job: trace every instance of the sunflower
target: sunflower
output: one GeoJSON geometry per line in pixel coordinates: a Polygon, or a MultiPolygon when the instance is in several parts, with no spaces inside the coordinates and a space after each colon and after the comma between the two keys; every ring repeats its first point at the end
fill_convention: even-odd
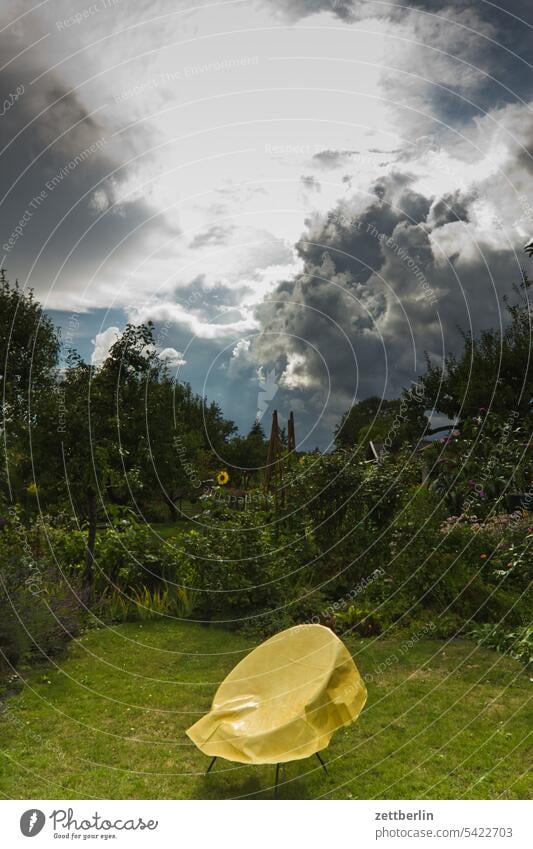
{"type": "Polygon", "coordinates": [[[216,478],[218,485],[223,486],[227,484],[229,480],[229,475],[227,471],[226,470],[222,470],[217,473],[217,474],[216,478]]]}

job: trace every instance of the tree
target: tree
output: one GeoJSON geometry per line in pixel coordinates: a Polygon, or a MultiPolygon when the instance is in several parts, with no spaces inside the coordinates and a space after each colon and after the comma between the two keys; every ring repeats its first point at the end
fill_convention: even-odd
{"type": "Polygon", "coordinates": [[[209,447],[209,437],[213,437],[215,445],[220,442],[213,423],[215,416],[211,413],[211,426],[209,435],[202,416],[203,398],[193,394],[190,385],[178,383],[165,372],[159,375],[156,381],[152,380],[147,388],[146,405],[148,449],[142,475],[153,495],[160,494],[169,511],[171,521],[175,521],[180,517],[176,503],[185,498],[195,498],[201,494],[203,481],[214,472],[215,459],[209,447]]]}
{"type": "Polygon", "coordinates": [[[245,440],[244,448],[246,455],[246,465],[249,470],[253,471],[261,468],[265,465],[266,459],[267,440],[264,431],[260,422],[256,418],[245,440]]]}
{"type": "Polygon", "coordinates": [[[252,425],[248,434],[248,438],[259,437],[263,442],[267,439],[263,428],[259,419],[255,419],[252,425]]]}
{"type": "Polygon", "coordinates": [[[17,282],[11,286],[3,268],[0,272],[0,384],[2,396],[2,463],[6,471],[3,495],[7,500],[21,501],[27,486],[32,483],[31,439],[34,431],[45,415],[45,411],[56,376],[60,345],[58,333],[34,297],[32,290],[22,291],[17,282]]]}
{"type": "Polygon", "coordinates": [[[256,419],[245,437],[238,436],[231,440],[227,454],[230,464],[233,468],[232,476],[239,485],[246,487],[259,482],[259,475],[266,462],[267,448],[267,442],[261,422],[256,419]]]}
{"type": "Polygon", "coordinates": [[[152,327],[148,325],[127,326],[100,368],[90,367],[74,350],[68,353],[66,370],[57,382],[55,393],[57,410],[64,409],[55,458],[59,495],[70,500],[87,522],[86,560],[82,581],[82,599],[88,607],[91,602],[94,580],[94,556],[98,505],[106,506],[107,501],[126,505],[143,490],[142,459],[146,438],[146,420],[144,385],[153,372],[155,380],[161,367],[155,355],[152,327]]]}
{"type": "MultiPolygon", "coordinates": [[[[105,399],[99,396],[100,386],[93,378],[93,369],[82,360],[77,353],[70,351],[67,358],[67,368],[55,387],[55,408],[65,410],[56,437],[49,445],[49,460],[55,461],[56,496],[70,502],[75,510],[87,523],[87,536],[85,566],[82,578],[82,600],[86,606],[90,606],[94,579],[94,553],[97,523],[98,493],[102,494],[102,481],[107,474],[106,445],[102,430],[107,421],[104,411],[106,406],[105,399]],[[98,425],[96,434],[94,424],[98,425]]],[[[45,449],[41,446],[39,454],[45,449]]],[[[42,436],[46,438],[46,429],[42,436]]]]}
{"type": "Polygon", "coordinates": [[[457,356],[451,353],[445,359],[444,367],[433,364],[428,355],[426,372],[420,379],[425,395],[426,408],[434,407],[436,411],[446,414],[449,418],[464,421],[488,411],[505,416],[511,411],[516,411],[524,421],[531,416],[533,395],[533,375],[531,365],[531,307],[528,297],[529,281],[525,275],[522,282],[515,290],[519,296],[519,302],[513,305],[505,304],[510,321],[504,330],[487,329],[474,339],[470,333],[463,333],[463,351],[457,356]]]}
{"type": "Polygon", "coordinates": [[[335,429],[335,444],[337,449],[346,448],[353,448],[358,445],[366,446],[369,441],[383,442],[389,437],[393,448],[399,448],[403,442],[417,442],[425,432],[427,427],[427,419],[419,403],[413,403],[411,394],[405,391],[400,399],[388,400],[373,396],[363,400],[352,406],[342,417],[335,429]]]}

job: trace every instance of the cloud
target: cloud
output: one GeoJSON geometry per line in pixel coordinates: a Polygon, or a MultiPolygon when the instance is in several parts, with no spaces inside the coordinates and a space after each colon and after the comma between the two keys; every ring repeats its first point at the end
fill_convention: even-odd
{"type": "Polygon", "coordinates": [[[241,387],[246,383],[252,382],[256,385],[258,378],[258,365],[252,353],[252,336],[247,336],[240,339],[232,349],[227,369],[227,376],[230,381],[238,381],[241,387]]]}
{"type": "MultiPolygon", "coordinates": [[[[306,390],[308,400],[303,417],[304,424],[318,423],[321,430],[348,407],[355,396],[361,398],[373,394],[394,397],[423,372],[425,351],[439,363],[445,353],[461,346],[459,327],[476,332],[487,326],[499,326],[504,309],[502,297],[521,276],[520,259],[515,252],[517,229],[493,228],[486,223],[505,183],[505,173],[488,173],[464,191],[457,189],[438,196],[425,195],[416,188],[421,181],[407,160],[402,168],[373,182],[367,195],[356,193],[339,202],[328,214],[309,217],[306,231],[296,246],[303,263],[303,271],[283,281],[256,311],[261,328],[254,349],[257,359],[281,371],[280,386],[294,394],[306,390]]],[[[519,150],[506,146],[506,155],[499,161],[511,171],[519,167],[519,150]]],[[[509,126],[516,121],[514,110],[508,107],[497,117],[509,126]]],[[[522,144],[528,144],[523,132],[522,144]]]]}
{"type": "Polygon", "coordinates": [[[96,335],[92,342],[94,349],[91,356],[91,364],[97,367],[102,365],[106,359],[112,346],[117,342],[121,335],[120,329],[114,325],[96,335]]]}
{"type": "Polygon", "coordinates": [[[186,360],[183,354],[172,347],[167,347],[158,352],[158,357],[167,364],[170,368],[177,368],[186,364],[186,360]]]}
{"type": "Polygon", "coordinates": [[[314,175],[305,175],[300,177],[300,181],[305,189],[310,192],[321,192],[321,187],[319,182],[314,175]]]}
{"type": "Polygon", "coordinates": [[[458,221],[469,221],[469,215],[468,209],[474,199],[474,195],[466,196],[458,190],[453,193],[445,195],[437,199],[432,205],[430,211],[429,220],[432,227],[440,227],[446,224],[458,221]]]}
{"type": "Polygon", "coordinates": [[[385,21],[389,26],[388,50],[381,80],[392,103],[396,101],[398,126],[405,134],[415,122],[420,133],[432,128],[432,120],[424,120],[427,114],[454,126],[467,122],[496,105],[530,100],[533,94],[533,77],[531,73],[531,31],[533,16],[530,0],[504,0],[499,4],[477,0],[389,0],[383,3],[365,0],[264,0],[293,22],[312,15],[336,17],[348,26],[357,21],[385,21]]]}
{"type": "Polygon", "coordinates": [[[130,170],[121,160],[132,152],[129,144],[123,142],[117,147],[108,113],[90,103],[54,70],[48,71],[45,52],[39,50],[25,51],[29,43],[46,35],[47,29],[35,18],[26,18],[22,30],[5,29],[0,35],[0,50],[7,61],[3,73],[3,85],[6,91],[24,90],[16,105],[1,118],[3,139],[0,217],[3,251],[8,272],[33,287],[49,308],[83,311],[95,306],[108,306],[121,294],[125,266],[139,261],[152,250],[155,240],[168,239],[170,228],[164,219],[158,219],[143,197],[129,198],[124,187],[130,177],[130,170]],[[10,242],[22,218],[27,222],[20,237],[10,242]]]}
{"type": "MultiPolygon", "coordinates": [[[[257,407],[257,370],[280,375],[276,403],[285,416],[291,404],[298,411],[300,436],[316,427],[309,439],[320,441],[355,394],[393,394],[416,375],[426,349],[437,358],[460,342],[456,326],[498,324],[502,296],[520,273],[516,250],[533,234],[533,215],[529,201],[533,144],[530,2],[503,0],[500,4],[467,0],[401,0],[381,3],[362,0],[275,0],[191,9],[184,1],[107,6],[64,32],[55,23],[73,14],[65,0],[35,10],[1,36],[5,91],[25,91],[0,119],[8,146],[2,156],[2,193],[9,192],[0,210],[3,238],[8,238],[42,189],[47,193],[5,259],[10,275],[35,286],[38,297],[61,312],[84,312],[85,351],[100,361],[109,346],[105,335],[125,322],[153,320],[165,330],[170,362],[182,364],[195,387],[224,405],[226,414],[251,421],[257,407]],[[114,326],[96,334],[103,319],[114,326]]],[[[6,22],[25,5],[9,0],[1,10],[6,22]]]]}
{"type": "Polygon", "coordinates": [[[298,20],[305,17],[323,12],[331,13],[344,20],[351,20],[355,18],[356,14],[356,5],[354,0],[265,0],[271,5],[292,20],[298,20]]]}
{"type": "Polygon", "coordinates": [[[197,234],[191,242],[190,247],[194,249],[205,247],[221,245],[227,244],[229,237],[234,229],[232,226],[227,226],[213,225],[205,231],[197,234]]]}
{"type": "Polygon", "coordinates": [[[314,384],[308,371],[306,357],[302,354],[295,352],[290,352],[287,356],[287,363],[279,381],[283,387],[290,390],[299,389],[308,389],[314,384]]]}
{"type": "Polygon", "coordinates": [[[234,338],[239,334],[248,333],[258,326],[251,310],[223,309],[214,313],[211,318],[196,314],[188,307],[170,303],[163,300],[159,304],[153,301],[145,307],[138,308],[129,316],[137,323],[142,323],[150,320],[165,323],[169,322],[187,330],[191,337],[209,340],[226,340],[234,338]]]}

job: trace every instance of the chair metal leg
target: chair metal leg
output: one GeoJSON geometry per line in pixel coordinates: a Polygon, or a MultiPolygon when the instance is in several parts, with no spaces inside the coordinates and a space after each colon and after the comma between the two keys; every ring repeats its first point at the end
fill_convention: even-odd
{"type": "Polygon", "coordinates": [[[213,757],[205,773],[206,776],[210,771],[214,765],[216,760],[217,760],[217,756],[213,757]]]}
{"type": "Polygon", "coordinates": [[[328,771],[326,765],[319,752],[316,752],[316,755],[326,774],[328,774],[328,771]]]}
{"type": "Polygon", "coordinates": [[[274,798],[277,798],[277,791],[279,779],[280,764],[278,763],[276,766],[275,781],[274,792],[273,794],[274,798]]]}

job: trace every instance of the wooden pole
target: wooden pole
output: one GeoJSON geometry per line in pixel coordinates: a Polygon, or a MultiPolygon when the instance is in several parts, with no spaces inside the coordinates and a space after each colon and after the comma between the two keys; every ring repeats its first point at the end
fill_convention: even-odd
{"type": "Polygon", "coordinates": [[[289,454],[295,451],[296,447],[295,435],[294,416],[293,411],[290,411],[288,423],[288,450],[289,454]]]}
{"type": "Polygon", "coordinates": [[[267,455],[267,463],[265,477],[265,490],[273,492],[276,512],[278,511],[283,502],[284,496],[282,485],[283,478],[282,455],[282,448],[281,444],[277,410],[274,410],[272,416],[272,423],[267,455]]]}

